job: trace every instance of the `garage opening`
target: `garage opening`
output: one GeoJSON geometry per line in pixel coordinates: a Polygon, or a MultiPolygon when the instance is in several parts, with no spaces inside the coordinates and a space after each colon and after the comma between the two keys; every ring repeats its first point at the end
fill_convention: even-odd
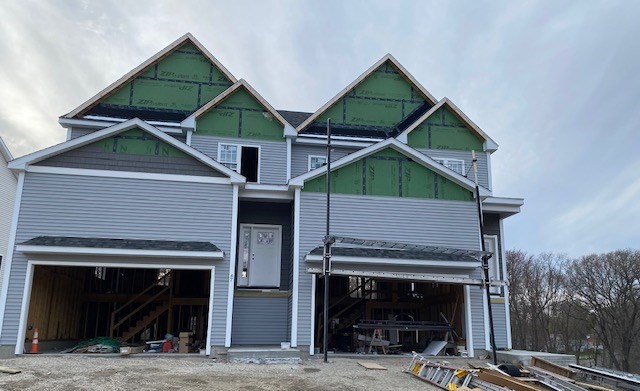
{"type": "MultiPolygon", "coordinates": [[[[460,354],[466,345],[464,325],[464,292],[463,285],[352,276],[333,276],[330,281],[328,351],[339,353],[398,353],[415,351],[422,352],[434,341],[444,341],[434,344],[439,354],[460,354]]],[[[324,280],[318,277],[315,304],[316,323],[315,332],[315,346],[323,346],[323,302],[324,280]]]]}
{"type": "Polygon", "coordinates": [[[112,338],[131,346],[143,346],[145,350],[153,350],[155,345],[147,345],[149,341],[164,340],[168,333],[172,335],[173,350],[183,353],[194,353],[205,348],[208,329],[209,299],[211,271],[206,270],[177,270],[162,268],[75,267],[35,265],[26,328],[26,352],[29,348],[34,330],[38,328],[40,352],[61,352],[77,346],[80,342],[100,337],[112,338]],[[180,343],[177,338],[182,336],[187,338],[180,343]]]}

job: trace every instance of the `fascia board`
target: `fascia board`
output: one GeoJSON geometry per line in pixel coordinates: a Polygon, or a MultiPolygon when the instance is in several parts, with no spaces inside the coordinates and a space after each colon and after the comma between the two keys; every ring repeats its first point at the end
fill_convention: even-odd
{"type": "MultiPolygon", "coordinates": [[[[414,266],[432,266],[457,269],[461,268],[468,269],[472,269],[480,267],[480,262],[464,261],[444,261],[438,260],[416,259],[390,258],[356,257],[358,256],[344,256],[332,255],[330,261],[339,263],[360,264],[383,265],[414,266]]],[[[319,262],[323,261],[323,255],[307,255],[304,261],[313,262],[319,262]]]]}
{"type": "Polygon", "coordinates": [[[0,139],[0,153],[3,157],[5,161],[5,162],[9,162],[13,160],[13,157],[8,147],[3,140],[1,136],[0,139]]]}
{"type": "Polygon", "coordinates": [[[120,256],[155,257],[184,258],[200,258],[223,259],[224,254],[223,251],[184,251],[162,250],[123,249],[119,248],[99,248],[77,247],[49,246],[23,245],[17,245],[16,250],[20,252],[32,254],[62,254],[85,255],[120,256]]]}

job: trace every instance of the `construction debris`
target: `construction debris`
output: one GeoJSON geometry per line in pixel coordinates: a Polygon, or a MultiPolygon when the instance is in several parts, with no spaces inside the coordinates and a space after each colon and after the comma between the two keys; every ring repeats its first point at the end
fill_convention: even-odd
{"type": "Polygon", "coordinates": [[[570,368],[579,371],[578,376],[576,376],[582,380],[595,382],[599,386],[608,386],[615,387],[615,389],[636,391],[640,391],[640,376],[624,372],[616,371],[603,368],[591,368],[573,364],[570,364],[570,368]]]}
{"type": "Polygon", "coordinates": [[[0,366],[0,372],[2,373],[13,374],[17,374],[23,372],[20,370],[14,369],[2,366],[0,366]]]}
{"type": "Polygon", "coordinates": [[[428,383],[445,390],[534,391],[552,390],[557,391],[610,391],[617,390],[640,391],[640,376],[599,368],[589,368],[571,364],[569,368],[533,356],[529,367],[512,364],[504,364],[498,365],[486,364],[486,367],[479,367],[469,364],[473,369],[452,366],[447,363],[432,362],[428,360],[426,356],[413,352],[413,357],[408,367],[405,371],[428,383]]]}
{"type": "Polygon", "coordinates": [[[364,361],[360,361],[357,363],[367,369],[372,370],[386,370],[388,369],[378,364],[373,362],[364,361]]]}
{"type": "Polygon", "coordinates": [[[65,351],[65,353],[120,353],[120,343],[116,340],[112,338],[104,337],[98,337],[87,340],[81,342],[74,347],[65,351]]]}
{"type": "Polygon", "coordinates": [[[413,358],[405,372],[409,373],[426,382],[445,390],[454,390],[459,388],[468,386],[476,372],[475,370],[452,367],[429,361],[425,356],[412,352],[413,358]]]}

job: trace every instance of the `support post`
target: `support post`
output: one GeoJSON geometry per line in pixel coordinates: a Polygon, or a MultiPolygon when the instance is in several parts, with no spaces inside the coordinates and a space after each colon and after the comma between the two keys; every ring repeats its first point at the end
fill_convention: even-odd
{"type": "Polygon", "coordinates": [[[324,289],[323,312],[323,359],[326,364],[328,361],[328,313],[329,307],[328,303],[329,299],[329,286],[330,264],[331,250],[330,229],[330,198],[331,152],[331,120],[327,119],[327,139],[326,164],[327,168],[326,173],[326,234],[324,242],[324,262],[323,267],[324,289]]]}
{"type": "MultiPolygon", "coordinates": [[[[495,337],[493,317],[491,304],[490,289],[489,266],[488,260],[494,255],[482,255],[482,267],[484,275],[484,287],[486,296],[490,329],[490,341],[492,352],[493,364],[497,366],[497,361],[495,337]]],[[[472,157],[475,181],[475,192],[479,222],[482,252],[486,252],[486,248],[484,238],[484,226],[481,202],[477,174],[477,160],[475,151],[472,151],[472,157]]]]}

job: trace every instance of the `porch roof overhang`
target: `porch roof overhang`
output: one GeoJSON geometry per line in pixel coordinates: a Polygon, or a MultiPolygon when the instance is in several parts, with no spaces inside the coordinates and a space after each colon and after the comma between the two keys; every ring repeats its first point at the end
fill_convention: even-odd
{"type": "Polygon", "coordinates": [[[73,255],[112,256],[143,257],[179,258],[222,260],[224,253],[214,243],[201,241],[178,241],[112,238],[48,236],[40,236],[17,245],[16,250],[26,254],[73,255]]]}
{"type": "MultiPolygon", "coordinates": [[[[482,266],[481,257],[492,254],[480,251],[392,242],[341,237],[331,237],[336,243],[331,249],[331,275],[352,276],[392,279],[483,286],[483,280],[476,271],[482,266]]],[[[322,264],[324,247],[316,247],[306,255],[305,260],[308,264],[307,272],[314,274],[323,274],[322,264]]],[[[494,281],[490,284],[498,287],[505,284],[500,281],[494,281]]]]}

